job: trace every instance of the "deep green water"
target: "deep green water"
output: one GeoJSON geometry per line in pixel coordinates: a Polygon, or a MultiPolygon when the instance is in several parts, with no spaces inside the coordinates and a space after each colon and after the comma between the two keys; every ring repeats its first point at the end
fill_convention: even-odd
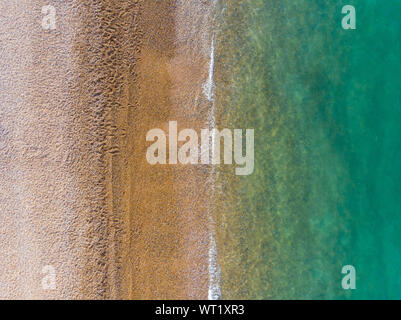
{"type": "Polygon", "coordinates": [[[235,177],[231,169],[223,168],[220,177],[221,192],[216,201],[217,240],[223,298],[278,299],[320,298],[324,299],[401,298],[401,0],[257,0],[237,1],[221,0],[219,4],[221,13],[216,58],[216,107],[220,127],[255,129],[255,172],[249,177],[235,177]],[[357,30],[343,30],[341,8],[348,4],[356,6],[357,30]],[[342,290],[342,266],[350,264],[356,268],[356,290],[342,290]]]}

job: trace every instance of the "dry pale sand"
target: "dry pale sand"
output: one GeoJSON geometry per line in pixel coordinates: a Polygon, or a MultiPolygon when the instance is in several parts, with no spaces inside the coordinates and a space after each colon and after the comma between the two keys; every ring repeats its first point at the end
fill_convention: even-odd
{"type": "Polygon", "coordinates": [[[56,30],[46,31],[41,26],[43,0],[8,0],[0,3],[0,298],[44,299],[176,299],[207,298],[209,283],[208,255],[210,226],[207,207],[211,188],[209,168],[198,166],[150,166],[146,161],[146,131],[158,127],[167,130],[169,119],[178,121],[179,130],[186,127],[198,129],[206,126],[211,106],[201,87],[208,77],[211,41],[213,6],[211,1],[109,0],[79,0],[54,2],[57,12],[56,30]],[[56,273],[56,288],[44,290],[42,268],[48,265],[53,266],[56,273]]]}

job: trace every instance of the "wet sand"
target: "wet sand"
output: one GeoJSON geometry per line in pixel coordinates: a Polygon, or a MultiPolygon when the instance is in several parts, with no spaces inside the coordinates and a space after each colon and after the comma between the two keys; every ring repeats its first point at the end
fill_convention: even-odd
{"type": "Polygon", "coordinates": [[[207,206],[211,188],[210,168],[198,166],[151,166],[146,161],[146,132],[154,128],[167,129],[168,121],[176,120],[180,129],[187,127],[198,130],[206,126],[211,106],[203,92],[203,85],[208,77],[210,56],[212,5],[209,1],[188,2],[184,1],[74,1],[56,3],[57,28],[50,31],[43,30],[40,24],[42,1],[16,0],[1,4],[0,35],[1,52],[0,67],[0,253],[0,298],[75,299],[207,299],[209,284],[209,245],[210,223],[207,206]],[[42,288],[42,267],[52,265],[56,273],[56,287],[51,291],[42,288]]]}

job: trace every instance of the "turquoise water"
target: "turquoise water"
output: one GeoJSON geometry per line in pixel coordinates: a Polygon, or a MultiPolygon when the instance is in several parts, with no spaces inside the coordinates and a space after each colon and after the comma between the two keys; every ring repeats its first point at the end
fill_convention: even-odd
{"type": "Polygon", "coordinates": [[[231,169],[223,168],[220,177],[222,193],[216,200],[217,239],[223,298],[280,299],[401,299],[401,24],[401,0],[359,0],[335,1],[301,0],[271,0],[225,1],[220,2],[221,21],[216,60],[216,106],[220,127],[255,128],[255,171],[250,177],[234,177],[231,169]],[[341,8],[349,4],[356,7],[357,30],[343,30],[341,8]],[[356,290],[344,290],[341,286],[343,265],[353,265],[356,270],[356,290]]]}

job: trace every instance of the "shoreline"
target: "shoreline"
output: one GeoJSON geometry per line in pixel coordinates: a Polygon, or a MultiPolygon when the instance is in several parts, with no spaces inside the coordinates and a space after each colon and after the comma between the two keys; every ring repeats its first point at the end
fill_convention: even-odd
{"type": "MultiPolygon", "coordinates": [[[[139,105],[139,114],[147,113],[148,125],[144,125],[139,135],[145,137],[148,130],[154,128],[166,129],[170,120],[176,120],[181,128],[190,128],[199,129],[207,123],[210,110],[210,102],[203,92],[203,85],[209,77],[209,67],[210,57],[208,35],[210,26],[211,10],[210,6],[205,4],[194,5],[182,1],[176,2],[169,21],[165,8],[160,8],[160,15],[150,0],[147,4],[148,14],[144,9],[147,31],[144,35],[144,43],[138,65],[139,83],[143,87],[138,90],[140,98],[139,105]]],[[[145,293],[143,288],[137,287],[135,291],[143,292],[137,297],[179,299],[207,299],[209,290],[209,227],[208,207],[211,187],[209,179],[209,169],[178,165],[172,167],[154,166],[144,163],[140,172],[147,172],[141,183],[151,184],[150,189],[157,190],[157,196],[150,195],[142,189],[139,197],[146,200],[150,196],[158,197],[162,195],[166,198],[162,204],[157,198],[159,208],[150,210],[144,201],[137,203],[147,214],[148,224],[163,235],[164,242],[158,253],[169,252],[176,257],[164,256],[164,262],[147,257],[144,259],[152,261],[138,282],[148,290],[157,289],[158,295],[151,292],[145,293]],[[160,179],[169,181],[160,186],[160,179]],[[157,278],[163,272],[164,278],[157,278]]],[[[142,238],[144,242],[141,248],[145,248],[148,240],[153,238],[146,226],[142,226],[146,233],[142,238]]],[[[148,144],[138,146],[144,156],[148,144]]],[[[146,160],[142,159],[135,159],[135,164],[146,160]]],[[[142,125],[147,122],[145,118],[140,121],[142,125]]],[[[143,249],[135,251],[147,252],[143,249]]]]}

